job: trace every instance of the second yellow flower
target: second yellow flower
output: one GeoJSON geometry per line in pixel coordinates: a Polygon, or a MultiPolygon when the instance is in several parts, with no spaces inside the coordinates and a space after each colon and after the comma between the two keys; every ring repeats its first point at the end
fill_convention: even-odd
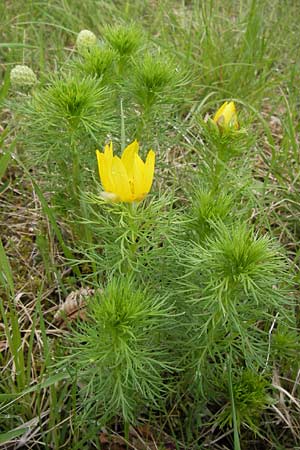
{"type": "Polygon", "coordinates": [[[235,105],[233,101],[229,102],[225,101],[223,104],[218,110],[214,116],[213,120],[219,127],[220,128],[224,130],[228,130],[232,129],[237,130],[239,127],[236,110],[235,105]]]}

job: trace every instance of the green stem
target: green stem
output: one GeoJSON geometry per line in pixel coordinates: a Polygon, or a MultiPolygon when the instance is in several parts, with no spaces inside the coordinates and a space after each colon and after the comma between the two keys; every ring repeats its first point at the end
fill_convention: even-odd
{"type": "Polygon", "coordinates": [[[128,450],[129,446],[129,437],[130,423],[126,420],[124,423],[124,436],[126,444],[126,447],[128,450]]]}
{"type": "Polygon", "coordinates": [[[232,412],[233,421],[234,441],[234,450],[241,450],[239,437],[239,433],[237,420],[236,413],[234,398],[232,380],[232,349],[231,347],[230,354],[229,356],[228,354],[228,378],[230,395],[232,412]]]}
{"type": "Polygon", "coordinates": [[[130,252],[130,258],[133,262],[134,260],[136,255],[136,251],[138,246],[137,242],[138,233],[138,229],[136,225],[137,223],[137,217],[136,213],[138,205],[138,203],[134,202],[133,202],[129,204],[130,218],[131,235],[130,252]]]}
{"type": "Polygon", "coordinates": [[[212,187],[215,192],[219,192],[223,185],[224,181],[223,174],[224,176],[224,168],[226,172],[226,165],[222,158],[219,156],[222,155],[222,152],[217,152],[213,164],[212,171],[212,187]]]}
{"type": "MultiPolygon", "coordinates": [[[[80,212],[81,217],[88,220],[88,214],[87,207],[84,201],[83,202],[81,196],[82,184],[82,180],[80,162],[79,152],[75,141],[72,138],[71,144],[73,159],[72,176],[73,195],[75,203],[78,208],[80,212]]],[[[92,244],[93,240],[92,234],[87,225],[83,224],[79,225],[80,233],[84,236],[87,243],[92,244]]],[[[94,274],[96,271],[96,267],[94,262],[92,267],[94,274]]]]}
{"type": "Polygon", "coordinates": [[[151,141],[151,136],[153,139],[153,131],[155,128],[154,123],[155,125],[155,111],[152,103],[148,104],[143,105],[142,111],[138,121],[137,122],[136,133],[136,137],[139,141],[143,136],[143,142],[147,141],[147,142],[151,141]]]}
{"type": "Polygon", "coordinates": [[[132,264],[136,258],[136,253],[138,246],[137,240],[138,234],[138,228],[137,224],[138,222],[138,218],[136,214],[135,214],[138,204],[133,202],[128,204],[126,212],[126,221],[128,226],[129,234],[130,239],[126,240],[127,257],[121,267],[121,273],[125,274],[129,273],[132,269],[132,264]]]}
{"type": "Polygon", "coordinates": [[[72,175],[72,179],[73,193],[75,197],[77,201],[79,196],[80,190],[81,181],[80,170],[80,165],[79,156],[76,144],[73,139],[71,143],[73,159],[72,175]]]}
{"type": "Polygon", "coordinates": [[[121,97],[120,104],[121,122],[121,144],[122,152],[125,148],[126,144],[125,125],[125,119],[123,107],[123,100],[121,97]]]}
{"type": "Polygon", "coordinates": [[[118,69],[118,75],[121,80],[124,78],[125,74],[126,67],[128,63],[128,59],[127,57],[123,55],[124,56],[120,56],[119,60],[118,69]]]}

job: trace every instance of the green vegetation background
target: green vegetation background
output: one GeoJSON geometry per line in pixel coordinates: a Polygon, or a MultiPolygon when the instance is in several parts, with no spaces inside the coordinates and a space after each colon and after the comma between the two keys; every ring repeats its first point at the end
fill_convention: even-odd
{"type": "MultiPolygon", "coordinates": [[[[297,288],[299,273],[299,166],[299,69],[300,4],[294,0],[188,1],[79,1],[75,0],[23,1],[0,0],[0,66],[2,81],[0,94],[1,110],[0,198],[1,238],[0,257],[3,291],[0,351],[1,370],[0,442],[3,448],[106,448],[123,447],[114,435],[125,435],[131,448],[288,449],[298,448],[300,439],[298,337],[299,312],[296,304],[293,326],[279,328],[276,344],[268,358],[274,361],[267,385],[265,378],[253,377],[251,372],[233,373],[233,391],[223,392],[204,403],[196,389],[189,392],[184,388],[171,398],[164,411],[148,410],[143,419],[148,428],[147,434],[139,425],[135,430],[123,428],[122,421],[110,422],[107,429],[98,429],[98,423],[86,425],[84,416],[77,420],[77,393],[61,371],[51,371],[53,352],[65,331],[52,321],[58,306],[75,287],[76,269],[69,275],[63,256],[73,259],[65,242],[76,244],[80,229],[72,233],[70,222],[72,215],[58,223],[47,203],[52,183],[61,186],[61,180],[51,180],[49,186],[45,181],[45,173],[32,168],[24,157],[19,114],[9,105],[13,95],[8,89],[8,73],[15,64],[26,64],[33,69],[42,83],[48,82],[49,74],[65,71],[76,54],[75,44],[78,31],[88,28],[101,38],[110,26],[132,24],[143,33],[144,44],[182,70],[182,78],[172,86],[176,107],[166,130],[163,124],[165,111],[158,108],[156,117],[161,119],[162,127],[137,127],[129,121],[127,128],[141,134],[146,150],[149,144],[161,154],[155,192],[172,191],[180,186],[176,202],[184,206],[189,185],[188,171],[203,160],[195,154],[195,149],[201,150],[202,140],[196,122],[213,112],[226,99],[235,99],[240,118],[252,140],[240,174],[246,185],[251,180],[246,210],[251,212],[251,220],[261,234],[267,233],[281,243],[288,261],[288,274],[282,269],[282,275],[297,288]],[[263,412],[257,426],[254,411],[261,408],[263,412]],[[236,401],[237,412],[229,406],[233,395],[236,401]],[[235,434],[239,429],[241,444],[235,434]]],[[[219,257],[220,245],[217,238],[198,256],[199,274],[221,271],[219,257]]],[[[222,220],[226,215],[226,200],[220,195],[211,197],[205,190],[201,194],[201,205],[213,203],[222,220]]],[[[45,121],[33,132],[32,151],[36,143],[51,142],[45,121]]],[[[145,101],[140,91],[135,91],[124,68],[124,85],[126,91],[145,101]]],[[[227,364],[223,357],[228,348],[220,344],[220,359],[213,355],[219,368],[227,364]]],[[[237,241],[250,238],[242,226],[234,230],[237,241]]],[[[115,116],[104,131],[118,130],[120,121],[115,116]]],[[[88,280],[90,259],[86,254],[86,271],[81,261],[80,270],[88,280]]],[[[197,271],[183,288],[188,291],[195,282],[197,271]]],[[[209,210],[192,209],[192,213],[202,218],[209,210]]],[[[228,230],[220,226],[222,239],[230,241],[228,230]]],[[[103,230],[110,230],[111,222],[101,217],[103,230]]],[[[157,211],[145,211],[150,224],[157,211]]],[[[275,268],[271,265],[264,268],[266,276],[275,268]]],[[[257,320],[268,311],[257,309],[257,320]]],[[[180,265],[196,264],[183,258],[180,265]]],[[[228,165],[229,179],[236,172],[228,165]]],[[[204,222],[203,233],[209,233],[204,222]]],[[[200,176],[206,177],[204,167],[200,176]]],[[[217,374],[207,371],[212,378],[217,374]]],[[[207,300],[207,312],[211,306],[207,300]]]]}

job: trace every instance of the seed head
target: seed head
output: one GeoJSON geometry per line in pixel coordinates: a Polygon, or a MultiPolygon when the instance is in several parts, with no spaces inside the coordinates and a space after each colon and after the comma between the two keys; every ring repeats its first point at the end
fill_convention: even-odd
{"type": "Polygon", "coordinates": [[[31,68],[25,65],[17,65],[11,70],[10,77],[11,85],[16,88],[29,88],[33,86],[37,81],[37,78],[35,74],[31,68]]]}
{"type": "Polygon", "coordinates": [[[83,55],[92,47],[94,47],[97,43],[97,39],[96,35],[92,32],[88,30],[84,30],[80,31],[77,37],[76,44],[77,49],[80,54],[83,55]]]}

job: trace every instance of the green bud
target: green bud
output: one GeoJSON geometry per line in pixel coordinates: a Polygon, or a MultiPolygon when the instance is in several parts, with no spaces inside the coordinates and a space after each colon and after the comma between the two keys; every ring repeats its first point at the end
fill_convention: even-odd
{"type": "Polygon", "coordinates": [[[95,46],[97,43],[97,38],[94,33],[88,30],[83,30],[81,31],[80,31],[77,37],[76,44],[78,51],[81,55],[84,55],[90,48],[95,46]]]}
{"type": "Polygon", "coordinates": [[[17,65],[11,70],[10,77],[11,84],[13,87],[20,88],[29,88],[33,86],[37,81],[37,78],[35,74],[30,67],[23,65],[17,65]]]}

